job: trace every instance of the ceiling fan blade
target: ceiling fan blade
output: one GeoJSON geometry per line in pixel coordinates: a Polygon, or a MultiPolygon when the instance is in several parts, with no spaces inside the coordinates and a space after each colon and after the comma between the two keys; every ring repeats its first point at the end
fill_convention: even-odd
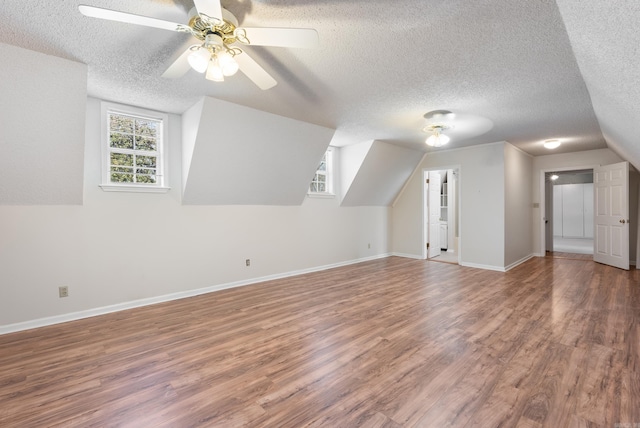
{"type": "Polygon", "coordinates": [[[84,15],[90,17],[140,25],[174,31],[181,31],[188,27],[184,25],[154,18],[106,9],[84,5],[79,5],[78,7],[80,12],[84,15]]]}
{"type": "Polygon", "coordinates": [[[222,10],[220,0],[194,0],[195,7],[199,14],[203,15],[220,20],[223,18],[222,14],[222,10]]]}
{"type": "Polygon", "coordinates": [[[192,52],[189,47],[176,58],[162,75],[162,77],[167,78],[177,78],[181,77],[188,72],[191,68],[188,62],[188,57],[192,52]]]}
{"type": "Polygon", "coordinates": [[[271,46],[297,48],[316,48],[319,44],[319,39],[317,31],[313,29],[281,28],[268,28],[242,27],[238,30],[244,30],[251,45],[260,46],[271,46]]]}
{"type": "Polygon", "coordinates": [[[277,83],[275,79],[270,75],[244,51],[233,58],[237,61],[240,70],[262,90],[266,90],[274,87],[277,83]]]}

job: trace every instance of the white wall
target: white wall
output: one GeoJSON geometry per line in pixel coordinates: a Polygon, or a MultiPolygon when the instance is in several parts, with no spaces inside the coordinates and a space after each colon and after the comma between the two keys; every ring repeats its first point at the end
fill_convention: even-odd
{"type": "Polygon", "coordinates": [[[87,65],[0,43],[0,144],[0,204],[82,204],[82,190],[84,135],[85,129],[84,118],[87,82],[87,65]]]}
{"type": "Polygon", "coordinates": [[[532,222],[533,250],[536,255],[544,257],[545,249],[541,247],[541,243],[543,234],[541,227],[544,221],[544,200],[541,200],[541,191],[540,187],[544,179],[544,171],[579,169],[592,168],[599,165],[605,165],[624,161],[619,156],[609,149],[601,149],[579,152],[541,156],[533,158],[532,193],[533,202],[539,204],[539,208],[534,208],[532,222]]]}
{"type": "Polygon", "coordinates": [[[505,174],[505,252],[504,267],[510,267],[532,256],[532,233],[529,226],[532,220],[531,185],[532,157],[508,143],[504,145],[505,174]]]}
{"type": "MultiPolygon", "coordinates": [[[[505,203],[504,142],[445,151],[436,151],[429,153],[417,167],[417,171],[454,168],[459,166],[459,175],[460,203],[459,207],[460,225],[460,264],[500,270],[504,268],[505,216],[505,203]]],[[[414,173],[392,207],[392,251],[398,254],[416,257],[422,256],[423,198],[422,172],[414,173]]]]}
{"type": "Polygon", "coordinates": [[[301,206],[185,206],[181,204],[180,116],[169,115],[170,192],[163,194],[104,192],[97,186],[100,180],[100,109],[98,100],[89,99],[87,103],[84,196],[84,206],[0,206],[0,332],[12,329],[8,325],[164,295],[352,261],[388,253],[388,227],[389,207],[339,207],[339,199],[305,199],[301,206]],[[60,285],[69,285],[70,297],[61,299],[56,295],[60,285]],[[251,267],[245,267],[245,258],[251,258],[251,267]]]}
{"type": "Polygon", "coordinates": [[[184,116],[185,126],[189,132],[196,115],[199,121],[195,135],[185,132],[183,158],[192,157],[183,161],[183,167],[189,166],[187,182],[184,186],[183,203],[197,205],[301,205],[308,191],[309,185],[332,138],[334,130],[205,96],[204,101],[196,103],[184,116]]]}
{"type": "Polygon", "coordinates": [[[351,158],[351,162],[345,162],[344,174],[349,178],[343,180],[343,184],[348,182],[348,188],[343,188],[342,206],[390,206],[423,156],[422,152],[374,140],[372,144],[364,143],[357,144],[355,149],[350,150],[349,146],[343,148],[343,159],[351,158]],[[353,152],[360,152],[362,147],[368,146],[368,150],[359,164],[354,161],[359,158],[353,152]],[[353,169],[356,173],[352,174],[353,169]]]}
{"type": "Polygon", "coordinates": [[[356,177],[360,168],[364,162],[366,156],[374,142],[373,140],[344,146],[340,148],[341,156],[341,160],[337,168],[333,169],[340,169],[340,181],[334,180],[334,183],[340,183],[340,192],[341,200],[344,198],[356,177]]]}

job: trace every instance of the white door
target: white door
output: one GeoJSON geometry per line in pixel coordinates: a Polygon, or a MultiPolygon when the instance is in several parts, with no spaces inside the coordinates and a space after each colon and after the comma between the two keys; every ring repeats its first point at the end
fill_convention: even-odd
{"type": "Polygon", "coordinates": [[[441,177],[439,172],[430,171],[428,175],[428,214],[429,212],[428,219],[429,223],[428,230],[428,247],[427,258],[431,258],[440,255],[441,251],[440,246],[440,211],[441,177]]]}
{"type": "Polygon", "coordinates": [[[594,250],[594,261],[628,270],[629,266],[629,166],[627,161],[615,164],[594,168],[594,213],[595,217],[594,250]]]}

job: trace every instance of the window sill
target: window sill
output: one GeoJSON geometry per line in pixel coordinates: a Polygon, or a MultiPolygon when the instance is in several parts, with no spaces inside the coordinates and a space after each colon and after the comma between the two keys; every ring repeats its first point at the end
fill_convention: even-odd
{"type": "Polygon", "coordinates": [[[309,192],[308,194],[307,192],[307,197],[312,198],[324,198],[326,199],[335,198],[336,195],[332,193],[315,193],[309,192]]]}
{"type": "Polygon", "coordinates": [[[166,193],[172,188],[168,187],[159,187],[128,185],[123,185],[103,184],[98,186],[101,187],[103,191],[108,192],[123,192],[146,193],[166,193]]]}

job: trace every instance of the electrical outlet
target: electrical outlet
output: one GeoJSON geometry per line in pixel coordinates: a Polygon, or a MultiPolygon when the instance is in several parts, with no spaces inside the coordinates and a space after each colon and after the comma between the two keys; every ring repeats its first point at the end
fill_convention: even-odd
{"type": "Polygon", "coordinates": [[[251,263],[251,260],[250,259],[246,259],[246,266],[249,267],[251,263]]]}
{"type": "Polygon", "coordinates": [[[68,286],[60,286],[59,289],[59,297],[61,298],[68,297],[69,295],[69,293],[68,286]]]}

